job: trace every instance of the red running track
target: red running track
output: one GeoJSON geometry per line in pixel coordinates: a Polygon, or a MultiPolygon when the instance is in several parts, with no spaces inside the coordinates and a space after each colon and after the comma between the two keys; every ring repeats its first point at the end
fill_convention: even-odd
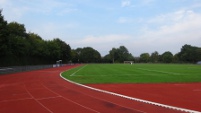
{"type": "Polygon", "coordinates": [[[62,79],[59,74],[63,71],[76,67],[77,66],[68,66],[66,67],[54,68],[35,71],[25,72],[0,76],[0,113],[142,113],[146,112],[153,113],[179,113],[182,111],[178,111],[149,104],[144,103],[131,100],[112,95],[99,92],[79,86],[68,82],[62,79]]]}

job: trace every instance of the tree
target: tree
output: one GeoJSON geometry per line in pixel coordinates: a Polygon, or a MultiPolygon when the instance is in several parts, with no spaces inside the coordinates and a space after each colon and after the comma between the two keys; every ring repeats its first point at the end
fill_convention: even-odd
{"type": "Polygon", "coordinates": [[[102,62],[107,63],[113,63],[113,61],[110,55],[108,54],[106,55],[102,58],[102,62]]]}
{"type": "Polygon", "coordinates": [[[171,52],[167,51],[168,52],[164,52],[162,55],[162,59],[164,63],[171,63],[173,60],[173,54],[171,52]]]}
{"type": "Polygon", "coordinates": [[[74,63],[79,63],[79,57],[76,51],[77,50],[72,49],[71,52],[71,61],[74,63]]]}
{"type": "Polygon", "coordinates": [[[180,59],[179,61],[179,54],[178,53],[174,55],[173,58],[173,62],[175,63],[179,63],[180,59]]]}
{"type": "Polygon", "coordinates": [[[79,57],[79,62],[88,63],[99,63],[101,60],[101,56],[99,52],[91,47],[85,47],[81,49],[81,48],[76,49],[77,53],[77,54],[79,57]]]}
{"type": "Polygon", "coordinates": [[[121,62],[122,64],[123,61],[130,60],[134,60],[134,58],[131,53],[130,54],[128,50],[125,46],[121,46],[118,48],[111,48],[113,49],[109,51],[109,55],[113,62],[113,63],[116,62],[121,62]]]}
{"type": "Polygon", "coordinates": [[[2,14],[2,10],[0,10],[0,57],[7,56],[5,55],[9,52],[7,51],[8,49],[7,45],[8,43],[8,37],[7,39],[8,33],[7,26],[7,22],[8,21],[4,20],[4,18],[2,14]]]}
{"type": "Polygon", "coordinates": [[[38,35],[34,33],[26,33],[26,29],[24,25],[16,22],[13,22],[7,23],[1,13],[2,11],[1,9],[0,11],[0,66],[21,65],[45,64],[55,63],[56,60],[69,61],[71,58],[71,50],[70,46],[63,41],[58,38],[51,40],[46,41],[44,40],[38,35]]]}
{"type": "Polygon", "coordinates": [[[27,54],[29,50],[29,44],[26,38],[27,38],[26,30],[23,24],[20,24],[16,22],[12,22],[8,24],[7,27],[9,33],[8,38],[9,41],[8,46],[9,49],[7,50],[10,50],[10,55],[24,56],[27,55],[27,54]]]}
{"type": "Polygon", "coordinates": [[[109,51],[109,55],[113,63],[119,58],[118,51],[116,48],[111,48],[113,49],[109,51]]]}
{"type": "Polygon", "coordinates": [[[150,56],[149,53],[142,53],[140,56],[140,62],[148,63],[149,61],[150,56]]]}
{"type": "Polygon", "coordinates": [[[201,49],[197,47],[185,44],[186,45],[182,46],[181,50],[178,55],[181,61],[186,62],[196,63],[197,61],[201,60],[200,56],[201,54],[201,49]]]}
{"type": "Polygon", "coordinates": [[[58,44],[56,45],[59,46],[59,51],[60,49],[59,53],[60,51],[59,55],[60,53],[59,59],[63,60],[65,62],[69,61],[71,58],[71,50],[70,46],[63,41],[58,38],[57,38],[52,41],[56,41],[54,42],[58,44]]]}
{"type": "Polygon", "coordinates": [[[150,57],[150,61],[153,63],[157,63],[159,60],[159,53],[156,51],[152,53],[150,57]]]}

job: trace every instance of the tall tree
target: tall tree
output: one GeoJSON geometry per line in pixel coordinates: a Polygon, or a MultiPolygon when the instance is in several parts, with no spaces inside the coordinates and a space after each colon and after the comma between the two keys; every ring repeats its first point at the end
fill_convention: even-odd
{"type": "Polygon", "coordinates": [[[8,51],[7,52],[8,49],[7,44],[9,43],[8,40],[7,35],[8,37],[7,23],[6,19],[5,21],[3,15],[2,14],[2,10],[0,10],[0,57],[6,56],[6,55],[8,51]]]}
{"type": "Polygon", "coordinates": [[[159,53],[156,51],[152,53],[150,57],[150,61],[153,63],[157,63],[159,59],[159,53]]]}
{"type": "Polygon", "coordinates": [[[113,49],[109,51],[109,54],[111,59],[113,63],[118,60],[119,56],[118,54],[118,50],[115,48],[111,48],[113,49]]]}
{"type": "Polygon", "coordinates": [[[82,48],[80,53],[78,54],[80,54],[79,56],[80,58],[79,57],[80,62],[89,63],[99,63],[101,60],[101,56],[99,52],[91,47],[85,47],[83,48],[82,48]]]}
{"type": "Polygon", "coordinates": [[[134,58],[131,53],[130,54],[128,50],[125,46],[121,46],[118,48],[111,48],[113,49],[109,51],[109,53],[110,59],[111,57],[113,62],[118,62],[122,63],[123,61],[130,60],[134,60],[134,58]]]}
{"type": "Polygon", "coordinates": [[[173,60],[173,54],[171,52],[167,51],[168,52],[164,52],[162,55],[162,59],[164,63],[171,63],[173,60]]]}
{"type": "Polygon", "coordinates": [[[148,63],[150,58],[150,57],[149,53],[142,53],[140,56],[140,62],[148,63]]]}
{"type": "Polygon", "coordinates": [[[200,54],[201,54],[200,48],[193,46],[185,44],[186,45],[182,46],[180,53],[178,55],[180,59],[184,62],[189,62],[194,63],[200,60],[201,60],[200,58],[200,54]]]}

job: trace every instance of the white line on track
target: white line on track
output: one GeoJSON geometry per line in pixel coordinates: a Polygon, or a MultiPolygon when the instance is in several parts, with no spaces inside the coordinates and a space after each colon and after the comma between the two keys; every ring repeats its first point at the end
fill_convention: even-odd
{"type": "Polygon", "coordinates": [[[44,108],[51,113],[53,113],[53,111],[52,111],[45,106],[40,102],[38,102],[40,101],[35,98],[34,97],[28,90],[24,84],[25,89],[30,96],[40,105],[44,108]]]}
{"type": "Polygon", "coordinates": [[[17,101],[30,100],[34,98],[19,98],[21,99],[16,99],[8,100],[4,100],[0,101],[1,102],[10,102],[17,101]]]}
{"type": "MultiPolygon", "coordinates": [[[[116,103],[111,102],[104,99],[99,98],[88,94],[86,93],[84,93],[78,90],[74,89],[73,90],[80,93],[84,95],[86,95],[95,99],[103,101],[114,104],[118,106],[120,106],[124,108],[130,109],[131,110],[138,111],[142,113],[146,113],[145,112],[138,110],[128,107],[120,105],[116,103]]],[[[64,87],[71,90],[69,87],[63,86],[64,87]]]]}
{"type": "Polygon", "coordinates": [[[70,75],[71,76],[73,76],[78,72],[87,66],[88,64],[84,66],[75,72],[70,75]]]}
{"type": "Polygon", "coordinates": [[[97,113],[101,113],[95,110],[80,104],[72,100],[62,96],[63,95],[61,95],[50,89],[43,84],[42,84],[44,88],[45,88],[55,94],[58,95],[66,100],[71,102],[84,108],[92,111],[97,113]]]}
{"type": "Polygon", "coordinates": [[[124,95],[108,91],[95,88],[91,87],[81,84],[71,81],[63,77],[62,74],[64,72],[61,72],[60,75],[60,77],[69,82],[83,87],[93,90],[104,93],[112,95],[117,96],[128,99],[140,102],[143,102],[144,103],[153,105],[158,106],[165,108],[176,110],[190,113],[201,113],[200,111],[191,110],[183,108],[181,108],[173,106],[163,104],[150,101],[145,100],[132,97],[131,97],[124,95]]]}
{"type": "Polygon", "coordinates": [[[57,98],[60,98],[62,96],[54,96],[56,97],[51,97],[43,98],[39,98],[36,100],[45,100],[57,98]]]}

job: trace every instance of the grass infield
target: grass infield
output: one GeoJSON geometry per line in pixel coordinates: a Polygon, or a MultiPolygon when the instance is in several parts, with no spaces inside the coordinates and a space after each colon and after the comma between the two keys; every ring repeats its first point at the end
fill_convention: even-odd
{"type": "Polygon", "coordinates": [[[201,66],[199,65],[181,64],[183,65],[177,64],[135,64],[131,65],[127,64],[88,64],[81,66],[64,72],[63,74],[62,72],[62,76],[70,80],[83,84],[87,84],[108,83],[182,83],[197,82],[201,82],[201,66]]]}

